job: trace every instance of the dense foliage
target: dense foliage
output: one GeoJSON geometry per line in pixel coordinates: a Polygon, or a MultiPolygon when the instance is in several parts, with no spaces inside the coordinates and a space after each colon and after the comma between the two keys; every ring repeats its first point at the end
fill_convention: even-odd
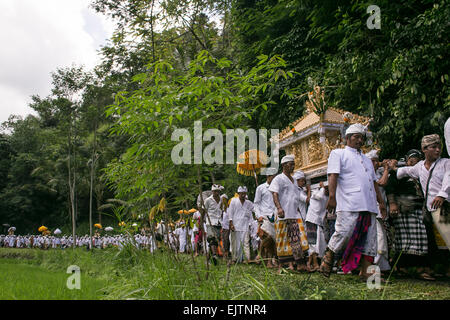
{"type": "MultiPolygon", "coordinates": [[[[282,85],[301,88],[300,92],[307,92],[316,83],[325,89],[328,104],[343,109],[372,117],[373,123],[371,128],[376,134],[384,157],[399,157],[413,147],[418,148],[421,137],[425,134],[438,133],[442,135],[444,123],[450,115],[448,70],[449,66],[449,26],[448,17],[450,10],[445,1],[379,1],[375,3],[380,7],[381,29],[368,29],[367,24],[370,15],[366,11],[371,2],[361,1],[293,1],[289,0],[237,1],[233,11],[237,31],[236,47],[243,67],[251,65],[251,57],[260,54],[281,54],[290,68],[299,73],[291,80],[282,85]]],[[[283,128],[302,114],[304,96],[282,101],[260,116],[257,125],[275,124],[283,128]]],[[[278,95],[275,89],[270,95],[278,95]]]]}

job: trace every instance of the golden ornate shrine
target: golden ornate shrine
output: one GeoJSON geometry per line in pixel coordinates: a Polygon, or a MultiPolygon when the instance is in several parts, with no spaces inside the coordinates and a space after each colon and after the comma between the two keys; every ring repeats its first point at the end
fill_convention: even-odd
{"type": "Polygon", "coordinates": [[[279,145],[280,149],[285,150],[287,154],[293,154],[295,157],[295,171],[302,170],[308,179],[314,178],[326,175],[327,169],[327,162],[330,152],[335,149],[344,147],[343,137],[348,126],[355,123],[360,123],[367,127],[371,119],[368,117],[361,116],[339,109],[326,106],[324,92],[319,86],[315,86],[314,91],[308,93],[308,101],[306,101],[306,108],[305,115],[294,122],[279,134],[279,145]]]}

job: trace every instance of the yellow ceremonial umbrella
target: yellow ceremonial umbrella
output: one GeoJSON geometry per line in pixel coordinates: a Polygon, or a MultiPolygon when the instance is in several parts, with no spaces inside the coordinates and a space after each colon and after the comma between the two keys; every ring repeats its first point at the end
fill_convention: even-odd
{"type": "Polygon", "coordinates": [[[256,181],[256,186],[258,186],[257,173],[259,173],[261,168],[265,167],[268,159],[267,155],[262,151],[255,149],[251,149],[238,156],[241,161],[238,161],[236,171],[240,174],[247,176],[254,176],[256,181]]]}
{"type": "Polygon", "coordinates": [[[197,211],[197,210],[193,208],[189,210],[180,210],[179,209],[178,214],[182,215],[183,214],[188,215],[197,211]]]}
{"type": "Polygon", "coordinates": [[[48,230],[48,228],[44,226],[42,226],[38,228],[39,233],[40,232],[43,232],[47,230],[48,230]]]}
{"type": "Polygon", "coordinates": [[[239,196],[238,192],[237,194],[236,192],[233,197],[228,200],[228,204],[227,204],[229,208],[232,199],[234,198],[238,198],[239,196]]]}
{"type": "Polygon", "coordinates": [[[99,228],[97,229],[102,229],[102,225],[98,223],[93,225],[95,226],[93,227],[99,228]]]}

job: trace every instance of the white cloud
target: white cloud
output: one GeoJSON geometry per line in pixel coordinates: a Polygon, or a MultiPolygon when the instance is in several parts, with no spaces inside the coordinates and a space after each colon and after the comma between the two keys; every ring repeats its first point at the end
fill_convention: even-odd
{"type": "Polygon", "coordinates": [[[50,73],[61,67],[66,67],[73,64],[86,66],[89,70],[99,62],[97,51],[111,35],[113,27],[113,23],[107,20],[89,7],[90,0],[0,0],[0,41],[1,45],[0,56],[0,123],[8,119],[10,113],[25,116],[33,111],[26,105],[31,102],[30,95],[38,94],[44,97],[50,93],[51,83],[50,73]]]}

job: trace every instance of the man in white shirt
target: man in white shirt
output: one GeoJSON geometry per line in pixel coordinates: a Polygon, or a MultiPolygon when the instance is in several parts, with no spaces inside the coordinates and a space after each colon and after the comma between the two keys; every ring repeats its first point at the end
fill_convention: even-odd
{"type": "Polygon", "coordinates": [[[274,266],[273,260],[276,255],[275,232],[274,220],[276,212],[276,208],[273,200],[273,196],[269,189],[270,184],[277,173],[276,169],[269,172],[266,183],[262,184],[257,187],[254,200],[255,212],[258,223],[258,235],[261,240],[260,245],[261,258],[265,261],[267,261],[267,268],[273,268],[274,266]]]}
{"type": "Polygon", "coordinates": [[[314,272],[319,270],[319,266],[317,258],[318,257],[322,258],[326,248],[324,228],[324,223],[327,211],[326,206],[328,198],[328,185],[322,181],[320,183],[320,189],[312,192],[310,203],[307,213],[306,220],[306,228],[309,247],[309,257],[307,265],[310,272],[314,272]]]}
{"type": "Polygon", "coordinates": [[[174,233],[177,237],[178,238],[179,250],[180,253],[184,253],[186,250],[186,242],[187,232],[183,221],[177,229],[175,229],[174,233]]]}
{"type": "Polygon", "coordinates": [[[398,168],[397,173],[397,178],[400,179],[407,176],[420,180],[421,185],[425,194],[427,187],[427,182],[430,171],[434,168],[431,178],[429,182],[428,195],[426,202],[427,209],[430,211],[434,211],[442,206],[443,203],[450,200],[449,194],[447,191],[450,187],[450,182],[447,174],[450,170],[450,159],[440,157],[442,151],[440,137],[437,134],[426,136],[422,138],[422,150],[426,158],[412,167],[406,167],[398,168]]]}
{"type": "Polygon", "coordinates": [[[295,172],[293,176],[293,178],[297,180],[297,184],[299,191],[300,196],[299,200],[299,210],[303,221],[305,221],[307,212],[307,207],[309,204],[311,193],[310,187],[306,182],[306,177],[304,173],[300,170],[296,172],[295,172]]]}
{"type": "Polygon", "coordinates": [[[286,155],[281,161],[283,172],[275,177],[270,185],[269,190],[272,192],[275,205],[277,209],[277,220],[275,224],[276,236],[277,255],[280,263],[280,272],[282,265],[287,263],[290,270],[294,270],[294,261],[297,265],[297,271],[307,271],[304,251],[308,251],[308,245],[305,231],[301,215],[298,209],[300,196],[296,180],[291,176],[294,170],[295,164],[295,160],[293,155],[286,155]]]}
{"type": "Polygon", "coordinates": [[[9,235],[9,237],[8,244],[10,248],[14,248],[16,241],[16,237],[13,233],[12,235],[9,235]]]}
{"type": "Polygon", "coordinates": [[[217,253],[218,255],[217,249],[220,239],[221,224],[222,214],[222,205],[220,197],[220,191],[221,189],[219,185],[214,184],[211,189],[213,194],[207,198],[204,202],[205,213],[206,233],[208,243],[211,250],[212,256],[211,258],[214,264],[217,265],[217,253]]]}
{"type": "MultiPolygon", "coordinates": [[[[380,211],[376,216],[377,232],[377,254],[374,260],[374,264],[378,265],[383,273],[384,272],[389,271],[391,268],[389,264],[388,235],[387,231],[389,230],[386,221],[388,219],[382,219],[380,211]]],[[[388,160],[384,160],[381,164],[379,161],[378,150],[374,149],[365,154],[371,160],[374,167],[375,173],[377,179],[377,183],[382,197],[385,204],[387,204],[387,200],[386,193],[384,188],[387,184],[389,176],[388,160]],[[380,163],[382,166],[381,168],[380,163]]]]}
{"type": "Polygon", "coordinates": [[[424,223],[427,231],[429,259],[437,263],[441,258],[437,248],[443,237],[444,247],[450,248],[450,232],[448,228],[450,224],[448,217],[442,216],[442,220],[438,215],[438,209],[442,210],[445,200],[448,206],[450,199],[450,180],[449,176],[450,168],[450,159],[440,157],[442,152],[441,141],[438,134],[423,136],[421,144],[422,150],[425,156],[425,160],[419,161],[415,166],[398,168],[397,171],[397,178],[400,179],[408,176],[415,179],[419,179],[423,191],[426,197],[425,202],[427,211],[424,217],[424,223]],[[436,226],[441,230],[437,231],[436,226]],[[429,179],[431,170],[431,179],[429,179]]]}
{"type": "MultiPolygon", "coordinates": [[[[243,261],[244,255],[244,249],[247,249],[249,238],[249,227],[252,217],[252,211],[254,210],[254,206],[252,202],[246,199],[247,193],[247,187],[243,186],[240,186],[237,192],[240,196],[236,198],[232,198],[228,209],[229,219],[229,224],[231,232],[232,260],[235,263],[239,263],[243,261]]],[[[246,257],[247,261],[250,257],[246,257]]]]}
{"type": "Polygon", "coordinates": [[[273,194],[269,191],[269,187],[273,179],[276,175],[276,171],[274,173],[268,176],[266,182],[258,186],[255,193],[254,204],[256,217],[261,224],[263,220],[273,218],[275,213],[276,213],[276,209],[275,205],[273,201],[273,194]]]}
{"type": "Polygon", "coordinates": [[[361,264],[360,279],[366,281],[370,275],[366,270],[372,263],[377,251],[376,215],[378,211],[377,200],[383,219],[386,215],[386,208],[378,187],[372,162],[361,151],[366,135],[366,128],[360,124],[353,124],[346,130],[346,147],[342,149],[336,149],[331,152],[328,161],[329,199],[327,205],[327,210],[332,212],[336,211],[337,215],[334,234],[329,241],[328,246],[320,267],[320,272],[328,277],[331,272],[335,253],[344,250],[342,264],[343,272],[347,273],[357,268],[361,264]]]}

